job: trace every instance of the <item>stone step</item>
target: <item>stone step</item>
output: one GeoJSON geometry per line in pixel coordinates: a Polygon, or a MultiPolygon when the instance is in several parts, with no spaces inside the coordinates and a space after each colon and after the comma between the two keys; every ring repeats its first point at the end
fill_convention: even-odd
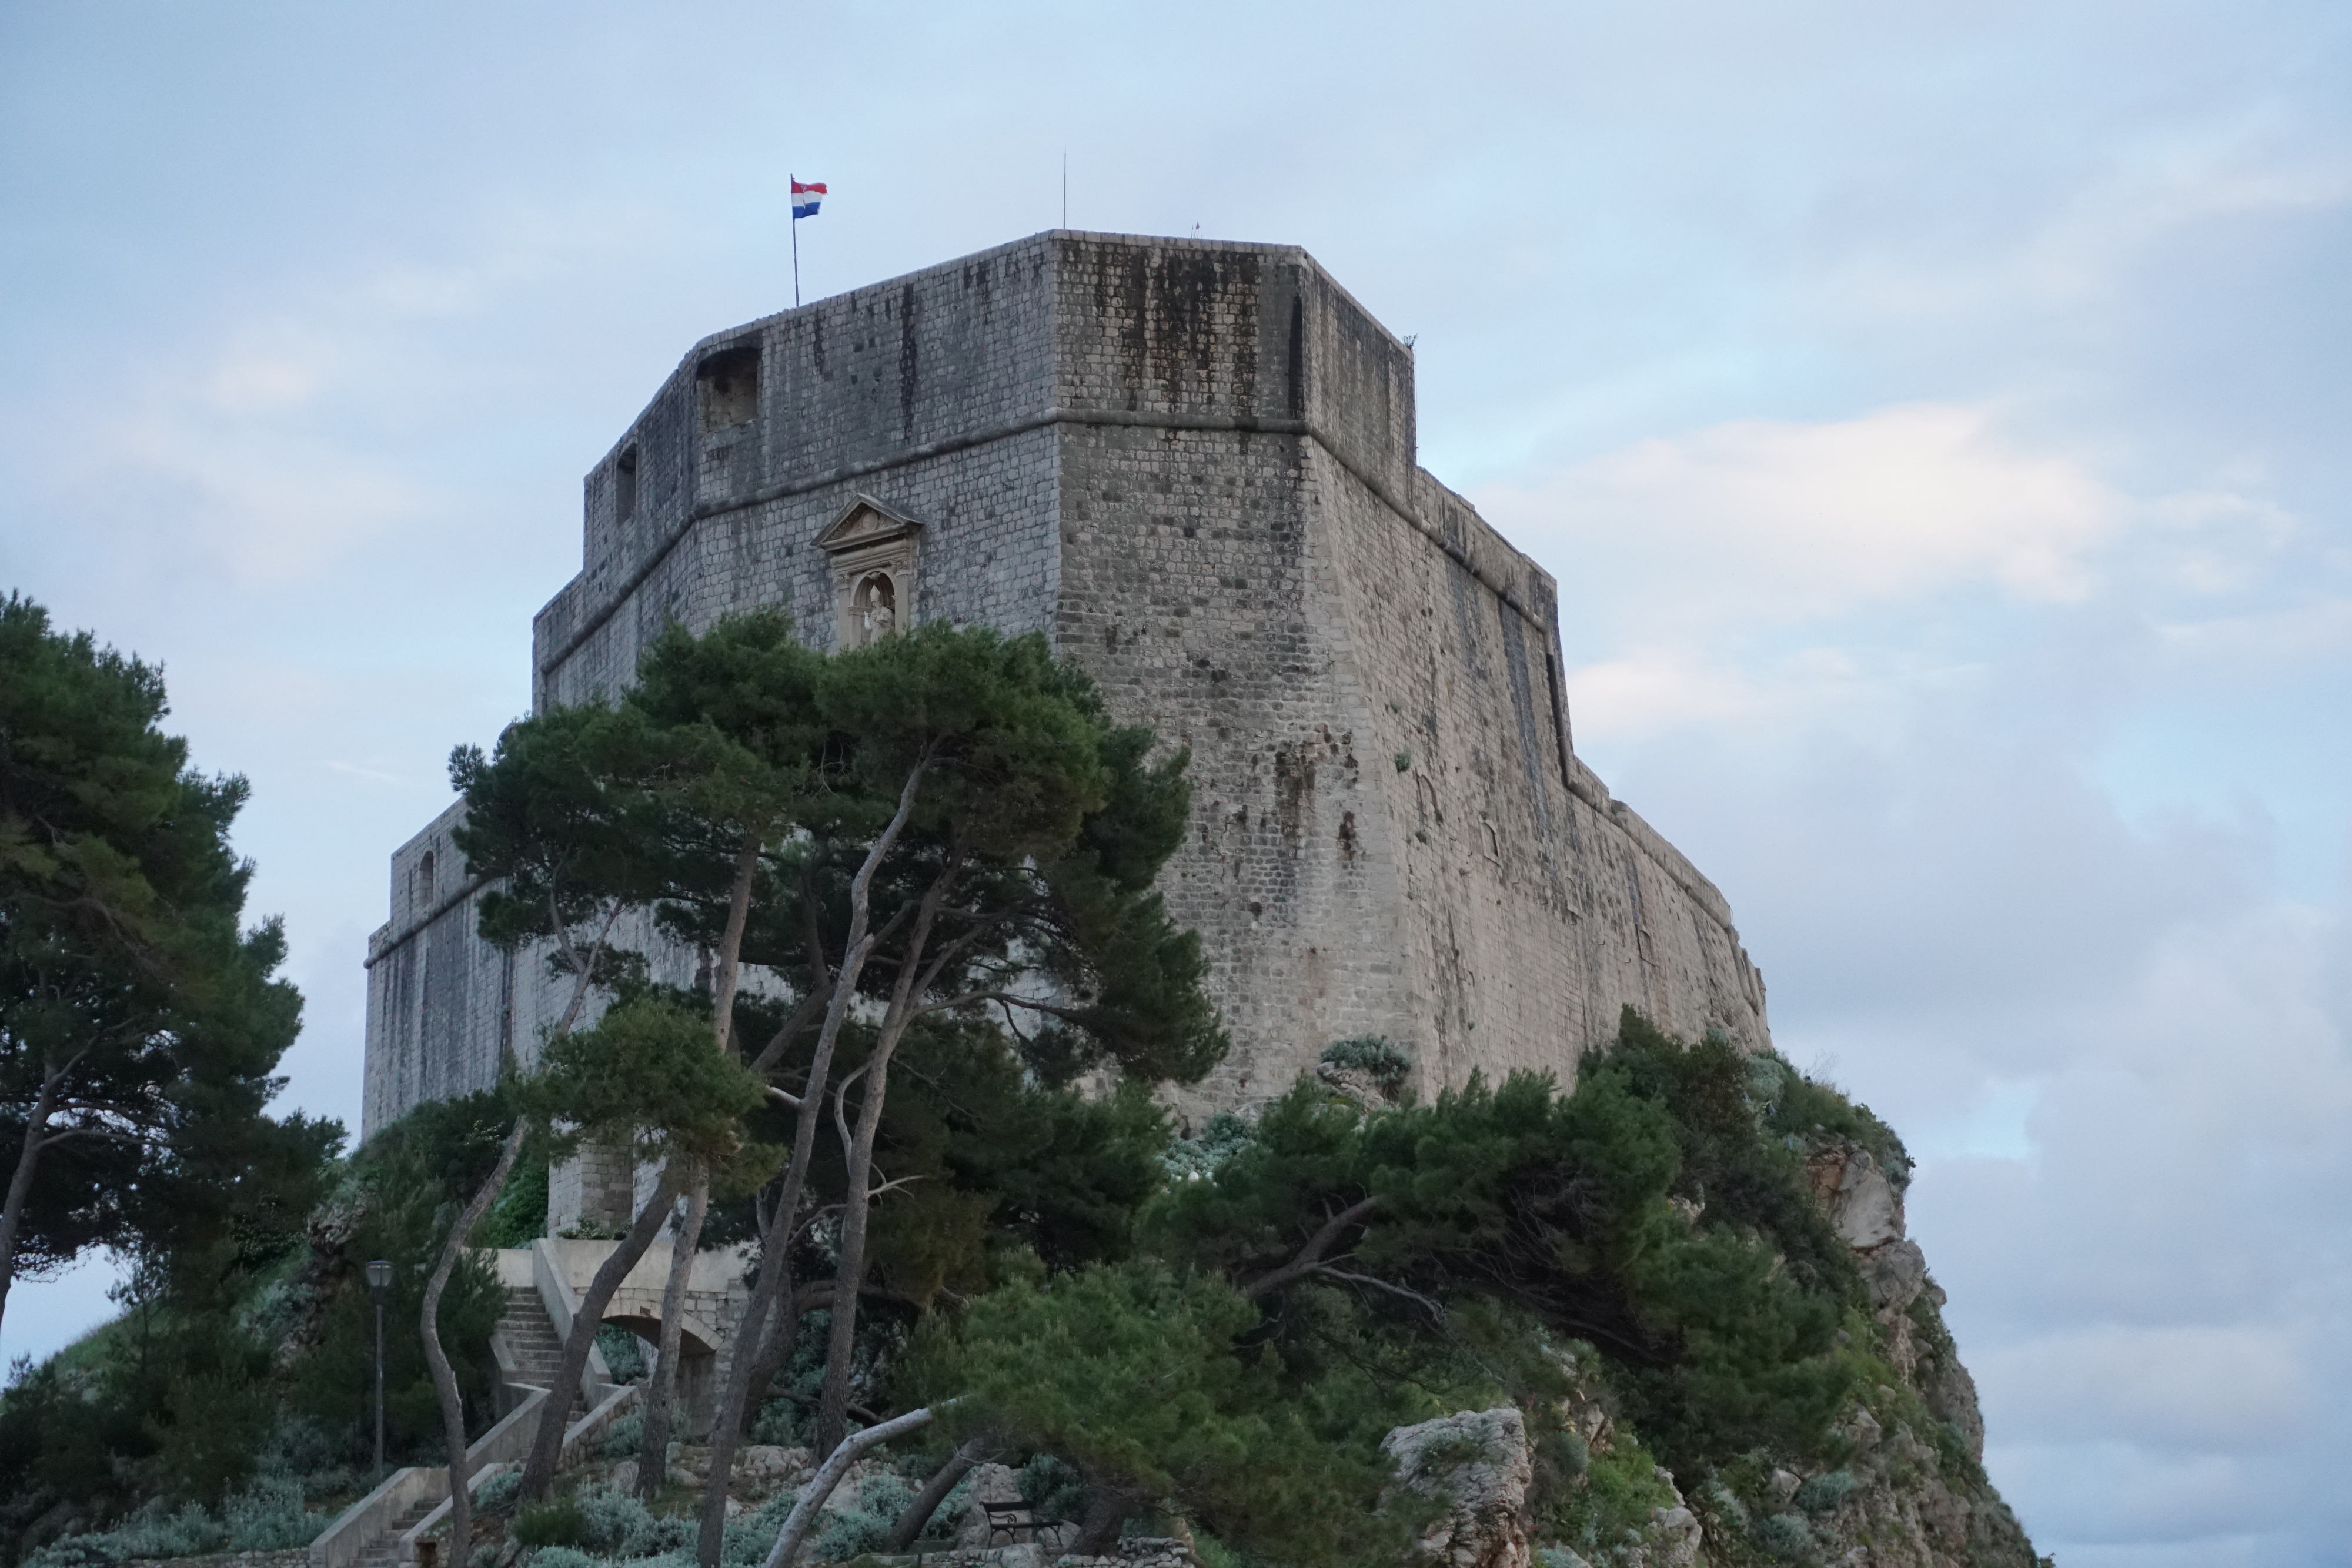
{"type": "MultiPolygon", "coordinates": [[[[516,1363],[515,1376],[520,1383],[551,1387],[562,1362],[562,1344],[535,1289],[511,1286],[507,1291],[504,1309],[496,1329],[516,1363]]],[[[569,1407],[574,1412],[585,1411],[585,1400],[575,1387],[569,1407]]]]}
{"type": "Polygon", "coordinates": [[[429,1502],[412,1506],[396,1517],[378,1537],[362,1549],[353,1561],[352,1568],[390,1568],[395,1562],[399,1538],[426,1517],[437,1504],[429,1502]]]}

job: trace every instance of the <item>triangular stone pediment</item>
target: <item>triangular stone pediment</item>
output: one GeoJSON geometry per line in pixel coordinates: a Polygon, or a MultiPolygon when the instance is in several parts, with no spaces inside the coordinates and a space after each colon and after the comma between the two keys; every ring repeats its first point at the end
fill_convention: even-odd
{"type": "Polygon", "coordinates": [[[914,536],[924,525],[869,496],[859,494],[817,535],[814,542],[820,549],[833,554],[914,536]]]}

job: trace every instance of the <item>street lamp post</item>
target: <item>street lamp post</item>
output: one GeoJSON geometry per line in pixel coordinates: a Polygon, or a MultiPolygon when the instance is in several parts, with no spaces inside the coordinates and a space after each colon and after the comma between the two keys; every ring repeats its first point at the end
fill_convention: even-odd
{"type": "Polygon", "coordinates": [[[366,1280],[375,1305],[375,1472],[381,1476],[384,1467],[383,1315],[383,1308],[393,1279],[393,1266],[388,1260],[379,1259],[369,1262],[365,1269],[366,1280]]]}

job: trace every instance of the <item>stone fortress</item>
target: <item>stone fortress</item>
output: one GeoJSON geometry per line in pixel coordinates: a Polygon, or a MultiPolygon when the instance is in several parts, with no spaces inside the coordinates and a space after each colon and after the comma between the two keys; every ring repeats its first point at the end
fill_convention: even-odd
{"type": "MultiPolygon", "coordinates": [[[[534,701],[541,708],[614,693],[667,622],[702,629],[730,612],[781,605],[819,645],[840,647],[933,619],[1043,633],[1097,678],[1115,715],[1192,748],[1192,831],[1162,875],[1172,914],[1202,935],[1233,1051],[1213,1076],[1176,1101],[1187,1115],[1273,1097],[1339,1038],[1379,1033],[1412,1050],[1423,1094],[1524,1067],[1570,1076],[1580,1051],[1612,1039],[1624,1003],[1688,1039],[1715,1029],[1751,1050],[1769,1042],[1764,990],[1717,890],[1580,762],[1571,743],[1553,580],[1416,464],[1413,355],[1299,248],[1055,231],[759,320],[699,342],[585,480],[583,567],[534,622],[534,701]]],[[[502,956],[476,935],[476,885],[450,841],[456,806],[394,853],[391,920],[370,938],[364,1131],[371,1134],[420,1102],[491,1087],[508,1053],[528,1061],[561,1002],[536,957],[502,956]]]]}

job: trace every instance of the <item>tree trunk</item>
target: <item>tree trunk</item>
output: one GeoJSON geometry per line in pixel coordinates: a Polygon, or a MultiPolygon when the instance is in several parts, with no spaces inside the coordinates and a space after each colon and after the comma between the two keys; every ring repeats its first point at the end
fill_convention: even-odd
{"type": "Polygon", "coordinates": [[[907,943],[893,996],[881,1025],[873,1055],[862,1070],[866,1078],[856,1133],[845,1153],[845,1183],[840,1249],[815,1452],[828,1453],[842,1441],[845,1427],[856,1321],[865,1265],[865,1246],[870,1216],[873,1151],[887,1095],[888,1068],[897,1046],[915,1015],[913,1004],[931,977],[918,978],[936,917],[960,872],[960,856],[952,856],[927,889],[907,943]]]}
{"type": "Polygon", "coordinates": [[[50,1117],[54,1113],[63,1071],[51,1071],[45,1076],[34,1107],[26,1121],[22,1145],[0,1214],[0,1322],[4,1322],[6,1299],[14,1275],[14,1266],[25,1207],[27,1202],[50,1117]]]}
{"type": "Polygon", "coordinates": [[[932,1421],[936,1411],[929,1407],[922,1407],[864,1430],[839,1446],[823,1464],[796,1503],[763,1563],[763,1568],[789,1568],[830,1495],[856,1461],[870,1449],[932,1421]]]}
{"type": "Polygon", "coordinates": [[[877,1551],[884,1555],[904,1553],[918,1538],[950,1491],[992,1448],[993,1439],[985,1432],[967,1439],[931,1477],[898,1520],[877,1551]]]}
{"type": "Polygon", "coordinates": [[[1384,1200],[1377,1195],[1364,1198],[1328,1218],[1291,1260],[1237,1289],[1244,1298],[1255,1299],[1280,1289],[1323,1268],[1324,1254],[1349,1227],[1358,1224],[1381,1207],[1384,1200]]]}
{"type": "Polygon", "coordinates": [[[1133,1510],[1133,1501],[1125,1493],[1107,1485],[1097,1484],[1092,1488],[1087,1510],[1076,1538],[1067,1549],[1067,1555],[1076,1557],[1103,1555],[1118,1541],[1119,1530],[1133,1510]]]}
{"type": "Polygon", "coordinates": [[[444,1291],[470,1235],[507,1181],[528,1134],[530,1122],[520,1117],[506,1140],[497,1163],[452,1228],[425,1291],[420,1317],[420,1333],[441,1412],[449,1457],[448,1474],[452,1503],[447,1568],[467,1568],[472,1531],[471,1478],[462,1401],[438,1332],[437,1312],[444,1291]]]}
{"type": "MultiPolygon", "coordinates": [[[[869,927],[872,879],[909,821],[929,761],[928,754],[910,771],[893,818],[870,847],[851,883],[848,936],[798,1111],[793,1152],[780,1187],[774,1219],[763,1242],[761,1270],[734,1335],[734,1345],[755,1344],[781,1288],[789,1287],[783,1255],[788,1249],[824,1111],[831,1058],[855,998],[857,980],[875,944],[869,927]]],[[[736,1445],[750,1392],[751,1360],[739,1351],[731,1356],[728,1379],[714,1416],[713,1444],[698,1544],[699,1568],[718,1568],[736,1445]]]]}
{"type": "Polygon", "coordinates": [[[754,1352],[778,1299],[791,1295],[790,1271],[785,1260],[791,1228],[781,1207],[763,1240],[761,1262],[751,1295],[737,1323],[725,1385],[717,1404],[710,1433],[709,1464],[697,1542],[698,1568],[719,1568],[733,1463],[742,1433],[744,1409],[751,1387],[751,1364],[759,1358],[754,1352]]]}
{"type": "Polygon", "coordinates": [[[692,1266],[709,1205],[708,1173],[698,1172],[689,1194],[686,1216],[676,1239],[663,1301],[663,1316],[654,1372],[646,1387],[637,1485],[638,1496],[649,1501],[659,1492],[667,1473],[667,1455],[677,1385],[678,1358],[682,1353],[682,1314],[692,1266]]]}
{"type": "Polygon", "coordinates": [[[814,1452],[828,1454],[844,1440],[851,1382],[859,1290],[866,1264],[866,1245],[871,1206],[867,1198],[873,1151],[885,1098],[889,1063],[884,1051],[893,1041],[877,1043],[877,1052],[866,1070],[866,1082],[852,1146],[845,1157],[847,1178],[824,1383],[814,1452]]]}
{"type": "Polygon", "coordinates": [[[822,1281],[785,1292],[780,1311],[770,1319],[768,1330],[762,1337],[759,1355],[751,1366],[748,1406],[754,1406],[772,1390],[774,1378],[795,1352],[799,1322],[818,1305],[829,1304],[831,1294],[830,1281],[822,1281]]]}
{"type": "Polygon", "coordinates": [[[756,832],[747,831],[739,852],[727,920],[719,947],[714,984],[713,1019],[716,1042],[722,1054],[731,1051],[732,1009],[739,985],[740,968],[740,956],[758,863],[761,838],[756,832]]]}
{"type": "Polygon", "coordinates": [[[519,1495],[521,1501],[538,1501],[546,1496],[559,1462],[573,1393],[578,1387],[604,1312],[625,1277],[643,1257],[667,1218],[677,1193],[667,1166],[654,1197],[638,1216],[629,1233],[596,1272],[583,1295],[565,1342],[562,1358],[530,1451],[519,1495]]]}

